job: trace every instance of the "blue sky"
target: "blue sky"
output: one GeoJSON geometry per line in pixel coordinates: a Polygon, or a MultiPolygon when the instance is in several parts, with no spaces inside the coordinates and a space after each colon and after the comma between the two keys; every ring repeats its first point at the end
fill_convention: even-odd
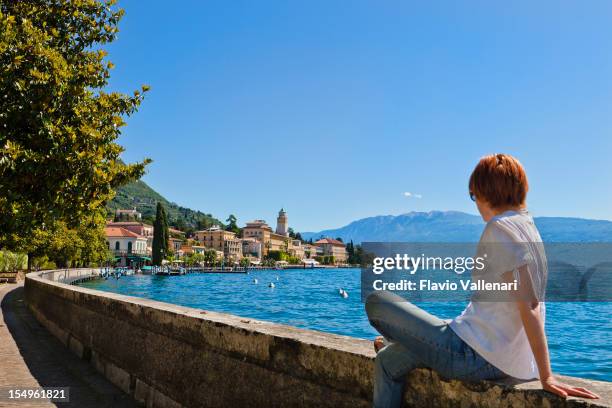
{"type": "Polygon", "coordinates": [[[118,40],[107,48],[115,65],[110,89],[128,92],[146,83],[152,87],[139,112],[130,119],[119,142],[127,148],[123,156],[128,162],[148,157],[154,160],[144,180],[170,200],[224,218],[233,212],[241,223],[258,217],[273,222],[280,207],[287,209],[290,225],[301,232],[337,227],[364,216],[434,210],[476,211],[467,194],[467,178],[480,156],[494,151],[515,154],[527,168],[532,188],[527,201],[534,215],[569,216],[612,220],[612,23],[612,3],[605,1],[578,2],[532,1],[494,2],[326,1],[120,1],[126,11],[118,40]],[[405,191],[423,196],[406,197],[405,191]]]}

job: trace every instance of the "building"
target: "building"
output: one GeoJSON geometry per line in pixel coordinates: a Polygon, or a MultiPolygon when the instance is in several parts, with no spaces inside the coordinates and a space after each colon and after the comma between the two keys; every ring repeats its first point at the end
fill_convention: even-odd
{"type": "Polygon", "coordinates": [[[183,240],[178,238],[170,237],[168,239],[168,246],[169,250],[173,252],[175,255],[180,256],[182,255],[181,248],[183,245],[183,240]]]}
{"type": "Polygon", "coordinates": [[[304,254],[304,259],[313,259],[317,256],[318,256],[317,252],[318,248],[316,245],[312,244],[303,244],[304,254]]]}
{"type": "Polygon", "coordinates": [[[305,255],[304,246],[300,240],[295,239],[291,241],[291,247],[289,253],[292,256],[296,257],[301,260],[304,259],[305,255]]]}
{"type": "Polygon", "coordinates": [[[288,229],[288,218],[286,213],[282,207],[278,214],[277,221],[276,234],[281,235],[287,237],[289,236],[288,229]]]}
{"type": "Polygon", "coordinates": [[[147,249],[147,239],[144,237],[122,227],[110,227],[106,226],[105,231],[106,240],[109,249],[114,255],[116,260],[120,262],[121,266],[131,266],[135,264],[143,264],[150,260],[150,253],[147,249]]]}
{"type": "Polygon", "coordinates": [[[186,234],[182,231],[172,227],[169,227],[168,230],[169,235],[173,237],[180,238],[185,238],[186,234]]]}
{"type": "Polygon", "coordinates": [[[270,251],[281,251],[289,253],[292,247],[291,240],[288,236],[274,233],[271,227],[263,220],[256,220],[247,223],[243,230],[243,238],[253,238],[259,241],[262,245],[262,250],[263,256],[267,256],[270,251]]]}
{"type": "Polygon", "coordinates": [[[243,256],[242,249],[242,240],[235,237],[230,239],[226,239],[224,242],[224,251],[223,251],[225,259],[231,262],[239,262],[243,256]]]}
{"type": "Polygon", "coordinates": [[[180,249],[183,255],[194,254],[204,254],[204,253],[206,249],[205,247],[201,245],[187,244],[183,244],[180,249]]]}
{"type": "Polygon", "coordinates": [[[242,256],[242,241],[236,237],[236,234],[230,231],[225,231],[218,226],[214,226],[206,230],[195,232],[196,239],[204,246],[207,248],[213,249],[217,251],[223,252],[225,258],[229,261],[235,262],[239,261],[242,256]]]}
{"type": "Polygon", "coordinates": [[[345,244],[337,240],[330,238],[324,238],[315,242],[314,245],[320,249],[320,256],[334,256],[334,263],[346,263],[348,256],[345,244]]]}
{"type": "Polygon", "coordinates": [[[135,233],[146,238],[147,240],[147,250],[150,254],[152,249],[153,233],[154,229],[153,226],[142,222],[134,221],[117,221],[113,222],[108,222],[106,226],[109,227],[116,227],[123,228],[127,230],[135,233]]]}
{"type": "Polygon", "coordinates": [[[261,259],[262,255],[262,243],[254,238],[242,238],[242,252],[243,256],[249,256],[257,259],[261,259]]]}
{"type": "Polygon", "coordinates": [[[132,208],[134,209],[117,209],[115,212],[115,220],[118,221],[122,221],[139,220],[143,219],[141,213],[136,210],[136,208],[132,208]]]}

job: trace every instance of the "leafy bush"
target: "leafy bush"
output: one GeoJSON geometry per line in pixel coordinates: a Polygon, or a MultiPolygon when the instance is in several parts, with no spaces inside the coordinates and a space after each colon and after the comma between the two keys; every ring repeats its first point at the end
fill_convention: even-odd
{"type": "Polygon", "coordinates": [[[16,272],[27,268],[27,255],[20,253],[15,253],[4,250],[0,251],[0,272],[16,272]]]}

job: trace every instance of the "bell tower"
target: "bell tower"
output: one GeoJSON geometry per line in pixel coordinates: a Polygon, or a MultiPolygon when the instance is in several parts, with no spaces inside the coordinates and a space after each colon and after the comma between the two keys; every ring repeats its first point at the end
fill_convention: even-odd
{"type": "Polygon", "coordinates": [[[276,234],[287,236],[289,235],[288,232],[288,220],[286,212],[282,208],[279,212],[277,219],[276,234]]]}

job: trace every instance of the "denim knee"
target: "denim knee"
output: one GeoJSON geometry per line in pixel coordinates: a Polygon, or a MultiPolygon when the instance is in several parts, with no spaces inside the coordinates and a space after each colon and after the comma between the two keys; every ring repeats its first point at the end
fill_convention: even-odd
{"type": "Polygon", "coordinates": [[[366,313],[370,322],[373,320],[378,320],[384,317],[388,318],[391,313],[393,313],[392,308],[393,303],[399,302],[404,303],[408,303],[406,300],[391,292],[387,291],[374,291],[365,299],[365,307],[366,313]]]}

